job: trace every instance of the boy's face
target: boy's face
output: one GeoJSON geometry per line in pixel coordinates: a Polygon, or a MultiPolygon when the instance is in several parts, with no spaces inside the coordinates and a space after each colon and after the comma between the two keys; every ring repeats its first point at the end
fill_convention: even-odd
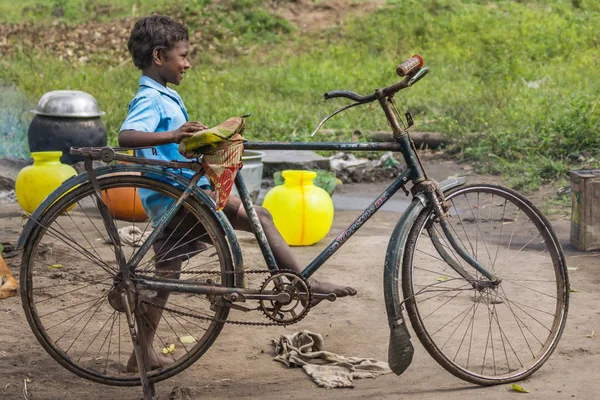
{"type": "Polygon", "coordinates": [[[158,67],[158,72],[163,84],[170,83],[175,85],[179,85],[183,79],[183,74],[190,68],[190,64],[187,59],[187,56],[189,52],[189,41],[178,41],[171,50],[157,58],[156,63],[158,67]]]}

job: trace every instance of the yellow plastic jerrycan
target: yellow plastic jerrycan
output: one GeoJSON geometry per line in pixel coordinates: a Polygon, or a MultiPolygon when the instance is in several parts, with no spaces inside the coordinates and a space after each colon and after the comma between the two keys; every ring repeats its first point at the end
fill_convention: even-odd
{"type": "Polygon", "coordinates": [[[334,214],[333,202],[326,191],[313,185],[313,179],[318,175],[314,171],[287,170],[282,172],[285,184],[272,188],[266,195],[262,205],[272,214],[275,225],[287,243],[294,246],[311,245],[325,237],[331,228],[334,214]]]}
{"type": "Polygon", "coordinates": [[[72,166],[60,163],[61,151],[49,151],[45,152],[34,152],[30,154],[34,160],[34,164],[23,168],[19,173],[16,180],[15,188],[17,200],[22,208],[28,213],[32,213],[44,199],[67,179],[77,174],[76,170],[72,166]]]}

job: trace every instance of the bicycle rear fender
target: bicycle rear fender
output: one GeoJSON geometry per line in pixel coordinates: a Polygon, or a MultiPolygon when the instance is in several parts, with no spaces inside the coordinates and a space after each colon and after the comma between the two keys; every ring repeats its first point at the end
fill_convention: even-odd
{"type": "MultiPolygon", "coordinates": [[[[201,202],[211,209],[224,232],[227,238],[234,263],[234,270],[241,273],[235,275],[241,279],[236,278],[235,287],[243,287],[243,261],[241,249],[237,238],[231,225],[223,213],[216,211],[214,202],[204,191],[197,187],[193,188],[193,195],[201,202]]],[[[49,207],[66,193],[79,185],[89,182],[88,172],[84,172],[67,180],[55,190],[41,203],[29,218],[21,234],[17,245],[19,249],[23,249],[28,239],[33,228],[49,207]]],[[[160,175],[171,180],[183,189],[189,184],[189,181],[182,176],[157,167],[135,164],[115,164],[102,167],[94,170],[96,177],[100,179],[106,175],[118,173],[139,173],[144,174],[147,178],[154,179],[151,175],[160,175]]]]}
{"type": "MultiPolygon", "coordinates": [[[[388,361],[391,370],[398,375],[404,372],[411,362],[414,350],[410,340],[410,336],[406,327],[399,294],[399,271],[407,238],[411,228],[419,214],[428,205],[426,197],[422,194],[418,194],[402,215],[391,236],[386,253],[384,269],[384,293],[386,309],[390,328],[390,340],[388,354],[388,361]]],[[[466,182],[464,177],[446,179],[440,183],[440,187],[443,192],[462,185],[466,182]]]]}

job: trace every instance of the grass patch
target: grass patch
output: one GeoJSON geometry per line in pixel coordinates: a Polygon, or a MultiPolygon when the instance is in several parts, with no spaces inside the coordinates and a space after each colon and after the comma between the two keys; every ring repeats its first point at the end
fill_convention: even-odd
{"type": "Polygon", "coordinates": [[[183,5],[185,1],[153,0],[36,0],[22,0],[17,3],[9,0],[0,0],[0,23],[19,23],[28,22],[40,24],[46,24],[58,20],[70,23],[78,23],[90,20],[105,21],[116,18],[148,14],[156,10],[163,10],[170,5],[183,5]]]}
{"type": "MultiPolygon", "coordinates": [[[[515,188],[531,189],[563,176],[569,168],[600,166],[600,110],[597,94],[600,88],[597,28],[600,24],[600,5],[593,1],[494,1],[422,0],[392,1],[375,12],[324,32],[301,36],[286,23],[263,10],[263,1],[239,0],[225,7],[215,3],[208,18],[199,7],[187,9],[191,30],[217,39],[217,47],[197,52],[192,69],[179,90],[192,117],[212,126],[233,115],[252,113],[246,136],[251,139],[272,140],[309,140],[308,135],[323,117],[346,102],[342,100],[322,101],[322,93],[334,89],[350,89],[364,94],[398,81],[393,71],[397,63],[414,53],[422,54],[432,72],[416,86],[396,96],[400,109],[412,112],[419,130],[438,131],[455,138],[457,143],[447,150],[459,158],[474,161],[481,171],[504,174],[515,188]],[[202,22],[195,23],[193,11],[204,16],[202,22]],[[241,7],[242,13],[231,13],[232,7],[241,7]]],[[[11,58],[0,74],[0,79],[15,84],[31,102],[50,89],[79,89],[93,94],[107,113],[105,120],[113,145],[130,100],[137,89],[137,71],[130,65],[111,65],[110,58],[100,65],[92,63],[74,69],[71,64],[57,60],[49,54],[23,54],[11,58]]],[[[388,124],[376,104],[353,109],[333,118],[325,127],[351,131],[355,128],[385,130],[388,124]]],[[[315,140],[328,140],[321,135],[315,140]]]]}
{"type": "Polygon", "coordinates": [[[0,90],[2,94],[0,97],[0,159],[6,156],[24,159],[29,158],[29,150],[26,133],[33,116],[28,111],[36,107],[30,100],[23,95],[19,89],[12,85],[6,86],[0,85],[0,90]]]}

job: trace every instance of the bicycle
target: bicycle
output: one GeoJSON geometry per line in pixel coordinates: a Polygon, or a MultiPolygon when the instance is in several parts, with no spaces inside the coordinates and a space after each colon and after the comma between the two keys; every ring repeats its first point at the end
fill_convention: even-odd
{"type": "Polygon", "coordinates": [[[427,177],[408,132],[413,120],[406,112],[406,125],[395,104],[394,95],[422,79],[429,71],[416,56],[396,68],[403,80],[366,96],[343,90],[327,92],[325,98],[347,98],[354,102],[326,117],[317,128],[334,115],[351,107],[378,101],[392,129],[394,143],[329,142],[304,143],[244,142],[245,149],[296,150],[393,151],[402,153],[407,167],[380,195],[299,274],[278,269],[240,173],[234,182],[249,217],[268,270],[245,270],[239,243],[230,225],[209,196],[195,185],[204,172],[198,162],[172,162],[132,157],[109,147],[72,149],[70,153],[85,156],[86,172],[70,179],[48,197],[29,218],[18,244],[24,249],[21,270],[22,305],[34,335],[49,354],[64,367],[82,377],[99,383],[122,386],[142,385],[147,399],[153,397],[155,383],[181,372],[202,356],[214,342],[225,323],[256,325],[292,325],[307,316],[313,298],[335,300],[335,295],[313,293],[307,280],[388,200],[412,181],[412,201],[400,218],[388,242],[384,270],[384,295],[390,329],[389,364],[394,373],[401,374],[412,362],[413,348],[403,314],[405,308],[418,339],[434,359],[449,372],[466,381],[481,385],[503,384],[524,379],[540,368],[556,348],[567,319],[569,288],[566,264],[562,249],[547,219],[524,197],[511,189],[489,184],[466,184],[463,177],[437,183],[427,177]],[[125,224],[142,227],[139,242],[127,247],[117,232],[125,222],[114,219],[108,209],[111,189],[147,190],[172,198],[170,206],[156,227],[135,219],[125,224]],[[173,363],[152,369],[140,340],[143,310],[156,309],[163,314],[155,334],[154,354],[164,353],[173,363]],[[187,213],[195,224],[167,250],[156,241],[177,211],[187,213]],[[261,311],[269,321],[227,320],[230,310],[261,311]],[[156,263],[175,257],[185,260],[181,271],[156,274],[156,263]],[[128,162],[92,169],[92,159],[128,162]],[[128,372],[123,360],[135,353],[137,372],[128,372]],[[152,300],[159,291],[170,293],[169,301],[159,305],[152,300]],[[188,181],[175,171],[185,167],[197,173],[188,181]],[[189,243],[198,236],[206,245],[190,249],[189,243]],[[449,303],[461,306],[449,315],[449,303]],[[254,282],[260,273],[266,275],[264,282],[254,282]],[[178,352],[170,351],[177,342],[178,352]]]}

